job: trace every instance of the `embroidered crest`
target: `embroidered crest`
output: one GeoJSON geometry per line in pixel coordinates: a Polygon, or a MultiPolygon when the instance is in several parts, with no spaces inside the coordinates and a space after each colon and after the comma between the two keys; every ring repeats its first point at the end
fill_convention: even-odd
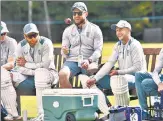
{"type": "Polygon", "coordinates": [[[27,55],[28,53],[28,51],[24,51],[24,55],[27,55]]]}
{"type": "Polygon", "coordinates": [[[41,55],[41,50],[38,50],[38,54],[41,55]]]}
{"type": "Polygon", "coordinates": [[[86,32],[86,36],[89,37],[90,32],[86,32]]]}

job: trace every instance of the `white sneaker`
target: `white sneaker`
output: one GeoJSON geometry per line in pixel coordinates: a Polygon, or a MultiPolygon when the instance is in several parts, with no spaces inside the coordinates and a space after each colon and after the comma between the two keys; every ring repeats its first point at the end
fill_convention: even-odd
{"type": "Polygon", "coordinates": [[[16,120],[22,120],[22,117],[18,115],[18,116],[15,117],[14,115],[13,119],[16,120]]]}
{"type": "Polygon", "coordinates": [[[13,121],[13,116],[9,114],[5,117],[4,116],[4,120],[7,121],[13,121]]]}
{"type": "Polygon", "coordinates": [[[35,118],[28,120],[31,121],[44,121],[44,115],[42,114],[40,115],[39,115],[35,118]]]}
{"type": "Polygon", "coordinates": [[[13,116],[10,114],[8,114],[5,118],[4,116],[4,120],[9,121],[17,120],[21,120],[22,118],[22,117],[18,115],[19,116],[13,116]]]}

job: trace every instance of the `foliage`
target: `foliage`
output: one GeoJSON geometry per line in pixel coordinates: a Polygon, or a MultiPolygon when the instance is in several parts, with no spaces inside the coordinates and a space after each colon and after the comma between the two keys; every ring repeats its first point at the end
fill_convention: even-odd
{"type": "MultiPolygon", "coordinates": [[[[150,1],[85,1],[86,6],[87,5],[89,13],[88,20],[100,26],[104,36],[104,40],[108,40],[111,41],[116,40],[115,33],[109,29],[111,24],[113,23],[117,23],[120,19],[125,19],[131,23],[132,25],[133,30],[134,30],[132,34],[137,38],[143,40],[142,36],[144,28],[156,27],[160,27],[163,23],[163,19],[153,20],[149,19],[149,15],[150,17],[154,14],[156,16],[162,16],[163,10],[163,2],[159,1],[154,1],[156,2],[150,1]],[[155,21],[155,25],[153,25],[154,23],[155,21]]],[[[23,27],[28,21],[28,1],[2,1],[1,4],[1,16],[2,20],[7,22],[11,28],[12,32],[11,34],[18,35],[21,33],[23,27]],[[16,29],[18,31],[13,31],[16,29]]],[[[62,36],[63,30],[64,30],[66,26],[64,23],[64,19],[69,17],[72,19],[71,7],[75,1],[47,1],[48,10],[49,14],[49,18],[51,23],[51,28],[53,41],[60,41],[62,36]]],[[[44,22],[42,21],[46,21],[45,16],[44,5],[44,1],[33,1],[32,12],[33,12],[32,19],[39,27],[42,34],[46,36],[47,35],[47,30],[44,22]]]]}

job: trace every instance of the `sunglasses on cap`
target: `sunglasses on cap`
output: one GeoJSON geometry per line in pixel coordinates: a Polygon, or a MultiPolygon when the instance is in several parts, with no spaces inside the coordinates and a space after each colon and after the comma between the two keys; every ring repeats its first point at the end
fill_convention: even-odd
{"type": "Polygon", "coordinates": [[[82,16],[83,12],[73,12],[73,16],[79,15],[77,16],[82,16]]]}
{"type": "Polygon", "coordinates": [[[35,39],[38,35],[38,33],[33,33],[26,36],[30,39],[32,39],[34,37],[35,39]]]}
{"type": "Polygon", "coordinates": [[[6,34],[6,33],[2,33],[1,36],[7,35],[6,34]]]}

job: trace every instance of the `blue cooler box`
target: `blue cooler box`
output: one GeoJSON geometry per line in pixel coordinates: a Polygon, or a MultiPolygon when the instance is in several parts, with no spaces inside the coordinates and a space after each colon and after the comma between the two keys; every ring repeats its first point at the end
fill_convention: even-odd
{"type": "Polygon", "coordinates": [[[96,90],[92,89],[48,89],[43,91],[43,95],[42,97],[43,101],[44,117],[44,121],[94,121],[96,118],[95,113],[98,108],[98,102],[97,104],[98,98],[98,94],[96,90]]]}

